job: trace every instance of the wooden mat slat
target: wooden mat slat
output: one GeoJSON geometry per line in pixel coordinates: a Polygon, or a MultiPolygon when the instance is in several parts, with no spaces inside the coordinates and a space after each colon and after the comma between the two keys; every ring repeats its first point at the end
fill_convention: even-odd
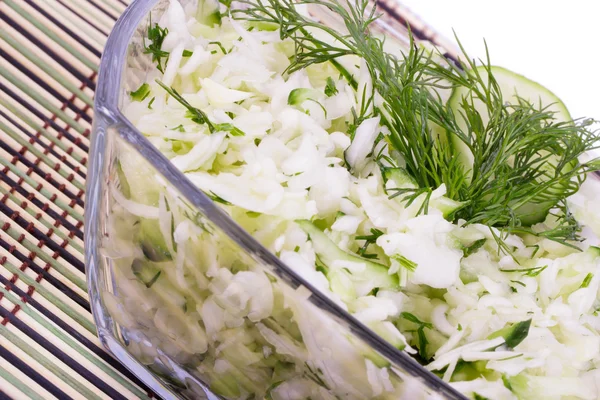
{"type": "MultiPolygon", "coordinates": [[[[83,260],[83,211],[90,135],[93,118],[93,94],[102,50],[110,29],[131,0],[0,0],[0,399],[145,399],[155,397],[139,380],[103,350],[97,338],[86,290],[83,260]]],[[[392,7],[397,18],[411,18],[405,9],[392,7]]],[[[413,26],[422,32],[425,26],[412,19],[413,26]]]]}
{"type": "Polygon", "coordinates": [[[154,397],[141,382],[102,349],[97,339],[86,289],[83,260],[83,207],[87,157],[93,112],[93,94],[101,52],[111,28],[128,3],[120,0],[0,0],[0,398],[67,399],[133,399],[154,397]]]}

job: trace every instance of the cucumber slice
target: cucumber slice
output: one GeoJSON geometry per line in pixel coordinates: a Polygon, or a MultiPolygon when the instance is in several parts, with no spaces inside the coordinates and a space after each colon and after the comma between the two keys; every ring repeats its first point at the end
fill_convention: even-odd
{"type": "Polygon", "coordinates": [[[158,220],[152,219],[140,219],[140,228],[138,238],[143,252],[147,259],[151,261],[158,262],[171,260],[172,258],[164,237],[161,232],[158,220]]]}
{"type": "MultiPolygon", "coordinates": [[[[513,104],[518,104],[518,98],[526,100],[537,106],[543,107],[554,113],[554,119],[558,122],[566,122],[572,120],[570,113],[564,103],[551,91],[539,84],[521,75],[501,67],[493,66],[489,68],[498,83],[504,101],[513,104]]],[[[529,226],[544,220],[549,210],[555,205],[549,202],[544,203],[526,203],[514,211],[519,217],[523,226],[529,226]]],[[[456,87],[447,103],[455,113],[459,127],[465,132],[467,131],[467,123],[461,114],[461,103],[464,98],[469,95],[469,89],[464,87],[456,87]]],[[[451,144],[456,151],[457,157],[467,170],[471,170],[474,162],[473,154],[465,143],[455,135],[450,135],[451,144]]],[[[474,105],[481,117],[484,127],[489,121],[489,115],[486,104],[474,98],[474,105]]],[[[483,65],[475,69],[482,77],[487,83],[488,70],[483,65]]],[[[552,159],[548,159],[546,168],[553,173],[552,159]]],[[[471,180],[471,173],[467,173],[467,179],[471,180]]]]}
{"type": "MultiPolygon", "coordinates": [[[[297,220],[298,225],[309,235],[309,239],[312,241],[315,252],[323,264],[331,270],[334,261],[346,261],[356,263],[361,263],[365,265],[365,269],[360,272],[349,273],[352,279],[363,284],[367,284],[369,288],[367,292],[375,288],[397,289],[399,286],[398,275],[388,275],[388,268],[384,265],[353,255],[342,250],[338,247],[318,228],[311,222],[307,220],[297,220]]],[[[350,289],[339,281],[340,276],[336,274],[337,271],[333,270],[327,274],[330,281],[332,291],[337,290],[341,291],[339,295],[345,297],[351,296],[355,298],[356,294],[350,293],[350,289]]]]}
{"type": "MultiPolygon", "coordinates": [[[[398,167],[396,168],[387,168],[383,169],[382,174],[385,183],[386,193],[388,189],[390,195],[394,194],[392,189],[414,189],[419,187],[415,179],[403,168],[398,167]]],[[[467,204],[467,202],[461,202],[442,196],[442,197],[435,199],[431,202],[431,206],[441,211],[444,217],[447,218],[467,204]]],[[[402,196],[396,198],[400,201],[402,196]]]]}
{"type": "Polygon", "coordinates": [[[390,182],[390,188],[417,188],[418,185],[414,178],[403,168],[399,167],[395,168],[386,168],[382,171],[384,180],[386,187],[389,180],[390,182]]]}
{"type": "Polygon", "coordinates": [[[196,16],[198,21],[202,24],[212,27],[216,25],[221,26],[220,2],[216,0],[200,0],[198,3],[197,13],[196,16]]]}
{"type": "Polygon", "coordinates": [[[288,105],[297,106],[301,106],[305,101],[310,100],[314,100],[318,99],[321,93],[318,90],[310,88],[298,88],[294,89],[289,93],[287,101],[288,105]]]}
{"type": "Polygon", "coordinates": [[[532,320],[531,319],[519,322],[499,330],[489,335],[487,339],[492,339],[502,336],[505,340],[505,344],[510,348],[514,348],[524,340],[528,335],[532,320]]]}
{"type": "MultiPolygon", "coordinates": [[[[554,116],[557,121],[568,121],[572,120],[569,111],[562,101],[548,89],[537,83],[521,75],[502,67],[492,66],[490,70],[499,85],[504,101],[514,104],[518,104],[519,97],[528,101],[535,105],[539,104],[543,107],[548,107],[548,110],[554,112],[554,116]]],[[[457,116],[457,121],[462,129],[466,131],[467,126],[466,122],[460,114],[460,104],[463,98],[469,95],[469,89],[465,87],[456,87],[447,103],[453,110],[457,116]]],[[[452,136],[452,142],[465,166],[469,169],[473,164],[473,156],[468,147],[456,136],[452,136]]],[[[474,100],[474,104],[481,116],[484,126],[489,120],[489,116],[487,108],[481,101],[474,100]]],[[[480,66],[475,69],[481,75],[486,83],[488,72],[484,66],[480,66]]]]}

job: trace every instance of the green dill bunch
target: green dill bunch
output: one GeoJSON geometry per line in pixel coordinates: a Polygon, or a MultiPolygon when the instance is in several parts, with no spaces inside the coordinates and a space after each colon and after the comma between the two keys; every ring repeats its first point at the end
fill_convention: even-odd
{"type": "Polygon", "coordinates": [[[462,64],[460,69],[450,63],[446,65],[434,64],[431,69],[433,75],[439,76],[464,92],[455,105],[443,107],[432,119],[443,129],[437,147],[450,148],[444,152],[458,161],[458,181],[449,179],[445,182],[451,190],[451,197],[468,203],[454,215],[471,223],[481,223],[497,227],[506,227],[510,230],[533,233],[528,227],[544,220],[552,208],[556,208],[560,226],[567,229],[553,230],[549,238],[562,242],[576,240],[579,226],[567,210],[566,199],[578,191],[588,173],[598,170],[598,161],[582,162],[582,156],[599,145],[598,135],[590,129],[592,121],[559,120],[550,106],[536,105],[516,95],[508,103],[487,59],[483,67],[476,67],[474,60],[462,64]]]}
{"type": "MultiPolygon", "coordinates": [[[[425,193],[425,200],[421,212],[427,213],[427,200],[435,188],[445,185],[448,197],[464,205],[447,217],[453,221],[463,220],[467,223],[480,223],[509,232],[531,233],[567,244],[578,239],[579,225],[567,210],[566,198],[578,191],[587,173],[600,169],[599,161],[581,162],[582,155],[598,146],[598,139],[587,121],[558,120],[552,108],[534,104],[523,98],[506,99],[488,57],[480,68],[462,48],[464,61],[453,62],[416,44],[411,35],[409,47],[403,54],[395,55],[384,51],[384,42],[368,32],[378,17],[368,0],[349,1],[327,0],[240,0],[241,7],[232,12],[235,18],[252,22],[279,26],[280,38],[294,41],[296,50],[287,72],[293,72],[314,64],[331,62],[356,90],[356,81],[343,67],[339,59],[350,54],[363,59],[372,79],[374,91],[384,100],[379,107],[373,107],[373,113],[381,116],[381,122],[390,132],[385,138],[395,159],[386,158],[387,164],[402,165],[414,179],[419,188],[395,191],[391,196],[399,196],[410,204],[425,193]],[[343,30],[335,30],[299,12],[297,4],[316,6],[327,10],[342,21],[343,30]],[[541,231],[530,227],[544,220],[550,211],[556,209],[554,227],[541,231]],[[455,101],[450,103],[441,94],[448,90],[453,90],[455,101]]],[[[355,121],[360,122],[362,115],[353,110],[355,121]]]]}

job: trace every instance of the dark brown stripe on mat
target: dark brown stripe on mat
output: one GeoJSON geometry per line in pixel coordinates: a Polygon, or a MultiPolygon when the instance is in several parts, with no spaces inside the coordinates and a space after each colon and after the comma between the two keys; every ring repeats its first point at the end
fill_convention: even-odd
{"type": "MultiPolygon", "coordinates": [[[[56,130],[61,135],[68,140],[74,145],[78,147],[88,154],[90,148],[81,141],[81,134],[77,133],[76,132],[77,138],[66,129],[61,127],[55,122],[56,116],[47,117],[36,108],[12,90],[0,82],[0,91],[2,91],[9,95],[13,100],[20,104],[37,117],[44,123],[56,130]]],[[[71,128],[69,124],[66,128],[71,128]]]]}
{"type": "Polygon", "coordinates": [[[13,399],[9,397],[6,393],[3,392],[1,388],[0,389],[0,400],[13,400],[13,399]]]}
{"type": "MultiPolygon", "coordinates": [[[[0,236],[0,247],[6,250],[8,254],[12,254],[18,261],[22,262],[22,266],[21,270],[24,271],[23,265],[29,268],[41,278],[45,280],[80,306],[89,313],[90,311],[90,305],[88,301],[68,287],[63,283],[51,275],[46,268],[41,267],[24,255],[11,247],[9,243],[4,240],[0,236]]],[[[0,293],[0,298],[2,297],[0,293]]]]}
{"type": "Polygon", "coordinates": [[[20,320],[20,319],[0,305],[0,317],[7,319],[10,323],[34,341],[67,366],[105,394],[109,395],[113,400],[128,400],[106,383],[93,374],[72,358],[20,320]]]}
{"type": "Polygon", "coordinates": [[[61,400],[70,400],[73,399],[43,376],[33,369],[1,345],[0,346],[0,357],[2,358],[15,367],[50,393],[61,400]]]}
{"type": "Polygon", "coordinates": [[[25,172],[29,177],[34,171],[38,176],[69,198],[71,207],[78,205],[83,206],[83,201],[81,197],[84,191],[80,191],[77,195],[64,187],[65,185],[58,182],[53,178],[51,174],[40,169],[37,163],[28,159],[20,152],[14,149],[4,142],[0,140],[0,147],[13,157],[12,162],[13,165],[17,166],[16,162],[19,162],[29,169],[25,172]]]}
{"type": "Polygon", "coordinates": [[[50,208],[48,203],[49,199],[44,199],[44,203],[36,197],[35,193],[26,191],[21,185],[9,177],[7,174],[0,170],[0,181],[6,182],[10,188],[10,192],[17,192],[53,219],[55,220],[55,227],[63,226],[73,235],[83,240],[83,233],[79,224],[77,226],[68,221],[63,215],[59,214],[50,208]]]}
{"type": "MultiPolygon", "coordinates": [[[[59,28],[84,47],[98,57],[102,56],[101,55],[101,51],[94,47],[88,42],[78,35],[40,7],[31,0],[25,0],[30,6],[59,28]]],[[[100,31],[100,32],[106,36],[105,32],[100,31]]]]}
{"type": "Polygon", "coordinates": [[[0,48],[0,58],[4,58],[4,59],[43,89],[49,94],[64,104],[71,110],[78,115],[84,120],[89,123],[92,121],[91,116],[85,113],[85,111],[77,106],[65,96],[61,94],[55,89],[26,67],[20,62],[0,48]]]}
{"type": "MultiPolygon", "coordinates": [[[[119,18],[116,16],[112,14],[105,9],[101,7],[97,4],[93,2],[88,0],[88,3],[92,5],[101,12],[107,16],[115,21],[119,18]]],[[[55,0],[59,3],[67,8],[69,7],[65,5],[62,0],[55,0]]],[[[83,17],[79,15],[77,15],[81,18],[87,23],[89,24],[89,21],[83,17]]],[[[108,36],[108,33],[104,35],[108,36]]]]}
{"type": "Polygon", "coordinates": [[[4,20],[6,23],[43,51],[72,75],[80,81],[85,82],[86,86],[95,91],[95,83],[86,76],[86,73],[81,72],[48,47],[42,42],[16,22],[0,10],[0,19],[4,20]]]}
{"type": "Polygon", "coordinates": [[[44,149],[44,154],[51,154],[56,157],[62,165],[64,165],[67,167],[80,177],[85,178],[86,174],[81,170],[79,166],[76,166],[67,160],[65,156],[58,153],[54,148],[55,145],[54,142],[46,143],[40,139],[41,134],[33,134],[27,130],[28,129],[18,122],[10,115],[4,112],[0,108],[0,116],[4,118],[8,121],[29,138],[29,143],[33,144],[36,143],[44,149]]]}
{"type": "Polygon", "coordinates": [[[143,383],[128,370],[117,361],[84,336],[70,326],[51,312],[25,292],[9,282],[9,280],[0,275],[0,283],[6,286],[8,290],[12,290],[15,294],[19,296],[21,300],[29,305],[47,318],[57,326],[95,354],[120,373],[138,386],[143,390],[149,393],[152,393],[143,383]]]}

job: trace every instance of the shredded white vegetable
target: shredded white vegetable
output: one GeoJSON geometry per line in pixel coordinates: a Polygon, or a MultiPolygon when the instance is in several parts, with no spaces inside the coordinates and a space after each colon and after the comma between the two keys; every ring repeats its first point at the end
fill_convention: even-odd
{"type": "MultiPolygon", "coordinates": [[[[374,161],[379,137],[387,135],[378,115],[361,121],[352,140],[348,134],[355,110],[360,110],[362,91],[372,88],[365,64],[350,58],[348,64],[357,65],[358,92],[329,64],[317,64],[291,74],[283,74],[295,47],[290,40],[281,41],[277,32],[250,26],[221,14],[221,23],[211,26],[195,19],[196,11],[173,0],[159,24],[169,29],[163,46],[170,54],[163,74],[153,70],[146,78],[152,95],[124,107],[125,114],[189,180],[221,204],[228,214],[301,277],[396,347],[415,355],[432,371],[466,395],[494,399],[600,399],[600,300],[600,202],[600,183],[590,178],[568,202],[586,237],[579,251],[542,238],[511,235],[503,239],[507,249],[499,248],[490,227],[446,221],[449,204],[443,184],[432,193],[427,214],[422,214],[423,196],[408,204],[389,190],[410,185],[398,167],[391,179],[374,161]],[[192,120],[183,105],[167,94],[154,80],[173,88],[220,129],[211,133],[207,124],[192,120]],[[322,240],[297,221],[306,221],[324,234],[322,240]],[[310,96],[297,103],[291,102],[293,93],[310,96]],[[326,95],[328,80],[333,82],[336,94],[326,95]]],[[[141,220],[157,220],[134,245],[142,248],[131,254],[151,260],[132,273],[130,256],[124,259],[124,279],[139,280],[144,284],[122,286],[140,301],[144,320],[165,335],[152,339],[182,361],[208,359],[197,369],[211,378],[216,391],[228,398],[252,398],[253,392],[276,399],[366,399],[419,398],[409,379],[402,384],[385,360],[297,300],[298,293],[280,289],[274,277],[257,268],[248,269],[226,245],[203,245],[209,237],[194,213],[179,206],[175,195],[148,177],[138,162],[120,163],[130,194],[125,194],[111,185],[111,193],[121,209],[141,220]]],[[[124,309],[111,298],[110,307],[122,324],[132,326],[136,310],[124,309]]],[[[541,224],[553,226],[551,215],[541,224]]]]}

